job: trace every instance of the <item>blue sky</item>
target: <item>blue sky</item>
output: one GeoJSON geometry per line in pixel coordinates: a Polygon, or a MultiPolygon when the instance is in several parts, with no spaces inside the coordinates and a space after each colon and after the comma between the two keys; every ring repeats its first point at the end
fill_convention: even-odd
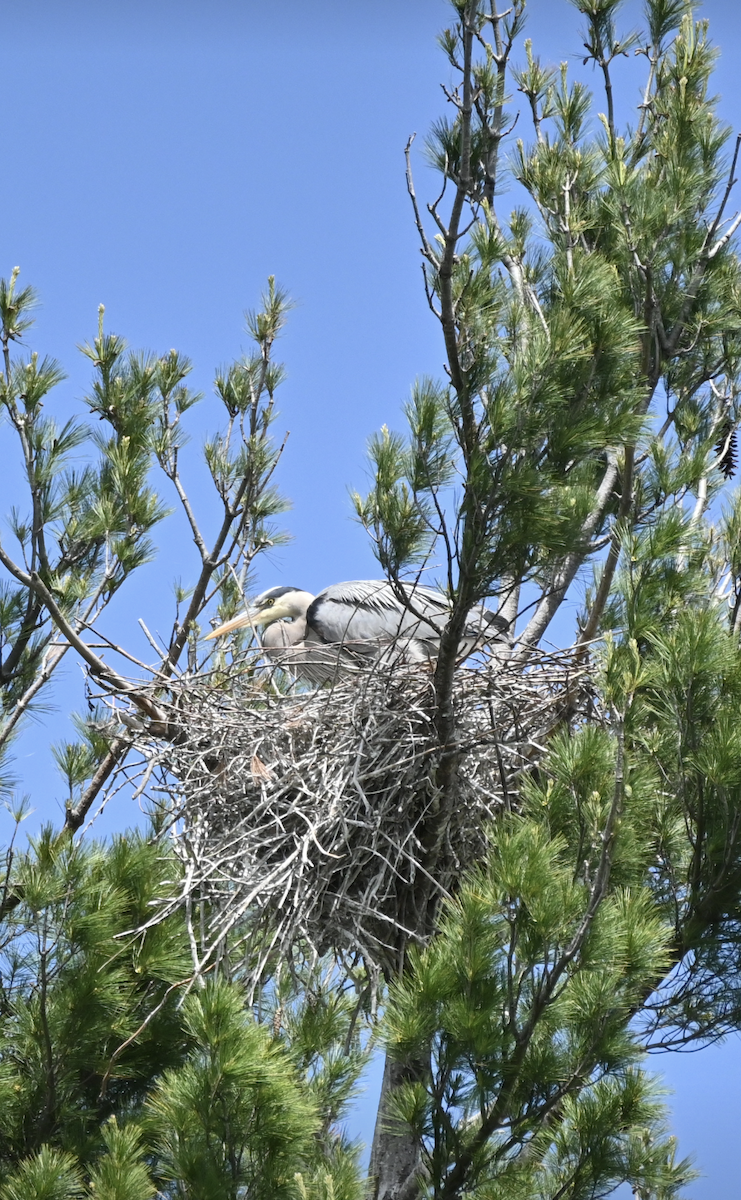
{"type": "MultiPolygon", "coordinates": [[[[95,333],[98,303],[106,304],[106,324],[135,346],[161,352],[174,346],[194,359],[193,384],[209,394],[214,368],[245,348],[242,312],[255,303],[268,274],[274,274],[298,302],[280,349],[288,369],[278,428],[291,430],[278,481],[295,506],[286,521],[294,540],[261,568],[260,584],[295,583],[309,590],[377,573],[367,540],[351,518],[348,488],[364,486],[366,438],[384,422],[394,426],[415,375],[442,373],[442,343],[421,289],[419,256],[404,183],[403,149],[410,132],[422,135],[442,110],[441,83],[449,74],[434,41],[449,12],[442,0],[285,0],[281,5],[244,0],[24,0],[23,5],[0,0],[3,88],[0,274],[20,264],[23,282],[35,284],[43,301],[28,346],[58,357],[69,375],[54,402],[62,413],[76,408],[89,380],[88,366],[74,347],[95,333]]],[[[696,1199],[735,1194],[741,1053],[733,1043],[700,1054],[656,1060],[676,1092],[673,1103],[683,1152],[695,1151],[706,1177],[690,1189],[696,1199]]],[[[159,537],[161,553],[112,613],[113,626],[142,654],[136,619],[165,632],[172,617],[171,580],[195,572],[195,551],[175,518],[159,537]]],[[[80,702],[80,671],[70,661],[55,693],[57,708],[20,738],[15,762],[21,790],[31,791],[38,820],[59,818],[63,788],[48,765],[47,739],[65,737],[68,712],[80,702]]],[[[736,64],[741,50],[741,9],[736,0],[706,0],[703,11],[723,52],[716,83],[725,120],[741,130],[736,64]]],[[[578,18],[566,0],[531,0],[528,32],[544,60],[568,59],[580,73],[578,18]]],[[[204,513],[211,511],[197,462],[200,443],[219,418],[215,401],[194,414],[189,482],[204,513]]],[[[19,486],[6,427],[0,500],[6,512],[19,486]]],[[[642,64],[623,61],[619,100],[626,106],[636,96],[642,64]]],[[[131,823],[132,813],[118,810],[107,815],[108,829],[131,823]]],[[[424,196],[433,180],[417,160],[418,191],[424,196]]]]}

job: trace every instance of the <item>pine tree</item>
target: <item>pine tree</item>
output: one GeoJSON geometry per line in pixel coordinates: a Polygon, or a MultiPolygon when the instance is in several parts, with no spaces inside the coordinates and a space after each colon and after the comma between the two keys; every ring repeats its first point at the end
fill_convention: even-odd
{"type": "Polygon", "coordinates": [[[86,408],[96,425],[70,421],[61,429],[43,413],[42,401],[64,376],[56,363],[11,356],[11,348],[31,326],[33,289],[18,290],[17,271],[0,284],[0,336],[5,358],[0,394],[22,454],[29,514],[15,513],[0,558],[6,574],[0,617],[3,695],[0,754],[5,760],[20,722],[38,704],[67,651],[77,651],[103,697],[123,687],[138,715],[123,726],[102,702],[76,718],[80,738],[51,748],[70,792],[63,830],[45,829],[27,850],[17,845],[27,805],[12,802],[17,831],[6,852],[0,903],[0,1196],[24,1198],[97,1195],[119,1200],[192,1195],[347,1197],[358,1195],[356,1154],[336,1128],[366,1059],[349,1001],[328,993],[327,981],[313,973],[246,1002],[238,967],[222,960],[218,980],[194,980],[188,924],[181,912],[151,922],[165,879],[177,880],[182,866],[157,840],[157,827],[115,838],[108,846],[72,840],[108,781],[130,752],[133,731],[144,723],[166,738],[155,686],[169,680],[185,655],[192,664],[202,611],[216,600],[225,618],[242,602],[256,555],[281,539],[271,520],[286,506],[271,481],[281,451],[270,439],[275,393],[283,374],[271,355],[289,304],[271,278],[261,311],[246,314],[255,352],[217,372],[214,391],[226,423],[205,445],[205,459],[223,515],[215,539],[207,544],[181,477],[182,418],[201,398],[186,385],[191,363],[175,351],[161,357],[129,352],[123,337],[105,332],[101,308],[96,339],[81,348],[95,370],[86,408]],[[167,512],[166,486],[184,512],[198,554],[194,585],[176,592],[172,636],[149,675],[134,681],[121,674],[137,659],[113,643],[104,662],[85,635],[153,549],[148,535],[167,512]],[[73,450],[82,467],[68,465],[73,450]]]}
{"type": "Polygon", "coordinates": [[[138,934],[149,918],[163,879],[178,873],[178,864],[150,839],[135,833],[115,838],[109,846],[61,841],[49,830],[14,863],[12,884],[19,901],[7,916],[2,938],[0,1041],[0,1194],[6,1200],[102,1195],[112,1200],[146,1200],[151,1196],[295,1197],[299,1181],[307,1197],[349,1199],[359,1194],[356,1153],[336,1127],[367,1059],[354,1026],[352,1006],[316,976],[247,1003],[235,962],[232,982],[222,977],[198,988],[194,979],[186,922],[180,912],[138,934]],[[286,1018],[276,1020],[276,998],[286,1018]]]}
{"type": "MultiPolygon", "coordinates": [[[[668,1133],[661,1099],[641,1062],[647,1048],[715,1039],[740,1024],[741,749],[737,717],[741,692],[741,500],[727,491],[735,468],[741,283],[731,202],[739,149],[719,123],[710,89],[715,50],[686,0],[647,0],[641,30],[622,36],[619,0],[575,0],[601,99],[523,44],[525,0],[502,12],[482,0],[457,0],[441,45],[456,83],[448,92],[451,116],[434,125],[426,152],[441,174],[441,197],[424,208],[416,194],[409,143],[407,177],[430,307],[442,329],[448,376],[415,385],[403,435],[384,430],[372,443],[373,487],[356,505],[389,580],[406,582],[439,560],[452,607],[432,680],[427,823],[420,833],[421,865],[399,932],[379,1023],[361,967],[350,983],[309,946],[296,946],[293,977],[268,953],[258,989],[246,989],[249,912],[204,976],[190,957],[198,917],[175,908],[160,922],[147,919],[161,881],[181,868],[163,849],[131,836],[103,849],[70,840],[133,740],[95,716],[82,722],[82,741],[56,750],[71,791],[65,835],[48,832],[28,854],[9,854],[2,909],[5,922],[0,1077],[6,1121],[0,1134],[1,1196],[299,1195],[358,1196],[358,1164],[337,1127],[375,1036],[388,1054],[370,1169],[373,1197],[595,1197],[627,1181],[644,1200],[676,1197],[692,1174],[668,1133]],[[441,904],[435,884],[446,821],[455,808],[462,752],[452,700],[462,626],[473,603],[493,603],[511,627],[510,661],[526,672],[568,597],[583,597],[574,653],[591,680],[590,706],[564,706],[541,754],[489,831],[489,849],[441,904]],[[645,60],[646,88],[632,126],[619,123],[612,78],[630,51],[645,60]],[[520,190],[520,205],[504,214],[505,172],[520,190]],[[531,119],[515,128],[514,86],[531,119]]],[[[96,458],[82,474],[63,473],[64,458],[86,438],[75,424],[58,431],[41,414],[40,400],[60,377],[55,364],[11,360],[10,345],[25,330],[33,295],[13,278],[0,286],[3,398],[26,468],[29,514],[15,520],[16,553],[0,551],[8,582],[0,616],[6,694],[2,747],[69,647],[79,652],[102,691],[127,692],[138,712],[128,722],[165,741],[174,735],[162,695],[183,654],[198,675],[197,622],[217,595],[226,616],[241,601],[255,556],[275,537],[268,523],[282,506],[271,485],[279,452],[268,436],[280,373],[271,356],[288,304],[271,280],[262,311],[249,319],[255,355],[220,372],[216,385],[228,422],[205,451],[224,516],[216,543],[207,546],[180,479],[181,420],[194,402],[183,358],[135,356],[101,326],[89,353],[96,375],[87,407],[104,421],[96,458]],[[164,512],[151,471],[161,470],[188,519],[200,560],[196,581],[148,685],[136,685],[97,656],[82,634],[148,553],[147,535],[164,512]]]]}
{"type": "MultiPolygon", "coordinates": [[[[85,398],[86,414],[97,419],[93,428],[71,419],[61,428],[43,412],[43,399],[64,377],[59,365],[34,353],[14,359],[10,349],[31,327],[36,296],[32,288],[17,289],[18,268],[8,281],[0,280],[0,333],[4,370],[0,378],[0,400],[18,440],[27,487],[27,512],[14,508],[10,522],[12,538],[0,546],[4,579],[0,602],[0,644],[3,717],[0,726],[0,762],[5,761],[20,721],[36,707],[67,651],[74,649],[104,693],[124,689],[144,717],[155,723],[161,716],[145,677],[137,688],[123,672],[145,664],[95,630],[122,666],[118,669],[102,660],[85,637],[129,578],[154,553],[150,534],[174,501],[183,511],[197,552],[193,587],[177,588],[170,640],[148,673],[163,682],[173,675],[186,652],[192,660],[203,609],[217,597],[226,616],[242,601],[255,556],[282,539],[271,520],[286,507],[271,480],[281,452],[272,442],[270,431],[282,368],[273,361],[273,346],[284,324],[289,301],[271,276],[261,311],[247,313],[247,326],[255,352],[219,370],[214,387],[224,424],[205,445],[204,454],[222,516],[212,543],[207,543],[182,478],[179,453],[187,440],[181,419],[202,397],[187,386],[191,363],[174,349],[161,357],[129,351],[123,337],[105,332],[102,305],[95,339],[81,348],[95,370],[90,392],[85,398]],[[84,466],[70,466],[72,451],[84,466]]],[[[108,780],[129,752],[130,740],[102,710],[80,719],[81,738],[55,752],[70,789],[65,832],[77,832],[108,780]]]]}
{"type": "MultiPolygon", "coordinates": [[[[444,179],[439,197],[424,210],[416,194],[409,143],[407,179],[423,257],[427,299],[444,335],[448,379],[418,383],[407,409],[407,434],[382,433],[371,446],[376,485],[357,505],[386,573],[397,580],[442,558],[454,608],[435,672],[439,813],[455,805],[455,725],[451,700],[459,632],[471,603],[497,595],[501,613],[518,625],[513,652],[524,668],[590,562],[594,569],[575,644],[600,670],[592,718],[571,714],[540,765],[525,809],[497,826],[486,881],[463,889],[427,952],[412,956],[388,1011],[389,1058],[371,1165],[378,1197],[413,1195],[421,1178],[435,1195],[450,1197],[470,1191],[584,1195],[608,1188],[598,1135],[582,1160],[574,1149],[580,1104],[593,1115],[625,1086],[642,1090],[629,1058],[648,1042],[670,1045],[728,1030],[736,1023],[738,753],[734,719],[738,654],[738,498],[721,507],[719,493],[730,476],[737,419],[740,271],[732,240],[741,218],[729,208],[739,148],[718,121],[709,87],[715,52],[689,4],[648,0],[643,28],[627,37],[618,32],[618,0],[574,0],[584,20],[583,45],[604,91],[596,103],[584,84],[542,64],[528,39],[522,66],[511,66],[526,17],[523,1],[499,15],[495,5],[461,0],[441,43],[457,84],[447,93],[452,115],[435,124],[425,151],[444,179]],[[646,89],[633,126],[619,126],[612,77],[631,50],[646,59],[646,89]],[[528,882],[502,848],[516,843],[524,864],[545,832],[552,860],[528,882]],[[636,957],[617,951],[619,983],[602,938],[619,911],[636,957]],[[564,868],[581,897],[568,924],[569,889],[553,904],[547,885],[565,851],[564,868]],[[514,142],[513,84],[528,103],[532,132],[514,142]],[[468,957],[456,948],[483,895],[490,897],[468,957]],[[520,207],[502,212],[506,175],[520,187],[520,207]],[[583,975],[598,944],[599,984],[583,975]],[[481,977],[487,986],[466,1006],[465,988],[481,977]],[[624,1040],[620,1051],[599,1049],[601,1035],[624,1040]],[[649,949],[653,921],[660,925],[653,966],[649,949]]],[[[639,1195],[670,1194],[684,1173],[662,1149],[668,1174],[641,1179],[639,1155],[627,1173],[639,1195]]],[[[626,1147],[639,1144],[626,1125],[626,1147]]]]}

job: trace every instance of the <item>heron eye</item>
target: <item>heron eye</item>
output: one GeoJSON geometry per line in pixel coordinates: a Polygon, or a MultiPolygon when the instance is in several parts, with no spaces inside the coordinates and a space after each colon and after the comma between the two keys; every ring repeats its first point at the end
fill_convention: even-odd
{"type": "Polygon", "coordinates": [[[271,607],[273,606],[275,602],[274,598],[270,598],[264,603],[266,603],[266,607],[271,607]]]}

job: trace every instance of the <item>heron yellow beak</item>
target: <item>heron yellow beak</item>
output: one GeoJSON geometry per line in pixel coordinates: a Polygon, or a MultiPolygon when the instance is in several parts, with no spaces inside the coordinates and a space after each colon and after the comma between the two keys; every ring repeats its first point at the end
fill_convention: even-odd
{"type": "Polygon", "coordinates": [[[279,601],[267,607],[249,609],[241,613],[205,635],[205,640],[211,640],[225,635],[246,626],[253,628],[269,625],[276,621],[293,615],[289,608],[283,606],[279,601]]]}
{"type": "Polygon", "coordinates": [[[262,623],[260,613],[256,610],[248,610],[241,613],[205,635],[204,640],[209,640],[221,637],[243,627],[248,626],[253,627],[262,623]]]}

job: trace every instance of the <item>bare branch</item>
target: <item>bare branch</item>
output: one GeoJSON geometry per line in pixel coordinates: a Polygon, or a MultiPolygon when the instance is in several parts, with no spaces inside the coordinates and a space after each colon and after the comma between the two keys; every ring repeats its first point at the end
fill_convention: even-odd
{"type": "MultiPolygon", "coordinates": [[[[531,649],[537,645],[559,608],[585,557],[584,551],[574,550],[554,571],[550,586],[540,601],[533,616],[518,640],[520,648],[518,652],[523,658],[527,657],[531,649]]],[[[619,478],[619,469],[616,455],[612,453],[608,458],[608,463],[596,495],[593,507],[580,529],[582,544],[588,544],[599,528],[619,478]]]]}
{"type": "Polygon", "coordinates": [[[175,460],[173,471],[170,477],[174,485],[192,532],[193,539],[204,562],[208,557],[208,552],[205,541],[201,533],[188,497],[181,480],[176,461],[175,460]]]}
{"type": "Polygon", "coordinates": [[[436,266],[436,257],[433,249],[427,238],[418,205],[413,179],[411,163],[411,148],[417,134],[411,134],[405,147],[406,179],[407,190],[413,207],[415,222],[420,239],[422,251],[427,259],[436,266]]]}
{"type": "Polygon", "coordinates": [[[101,791],[111,777],[132,744],[130,739],[123,737],[117,737],[111,743],[109,750],[101,761],[92,778],[76,804],[68,807],[62,832],[62,836],[75,832],[81,827],[90,808],[101,791]]]}

